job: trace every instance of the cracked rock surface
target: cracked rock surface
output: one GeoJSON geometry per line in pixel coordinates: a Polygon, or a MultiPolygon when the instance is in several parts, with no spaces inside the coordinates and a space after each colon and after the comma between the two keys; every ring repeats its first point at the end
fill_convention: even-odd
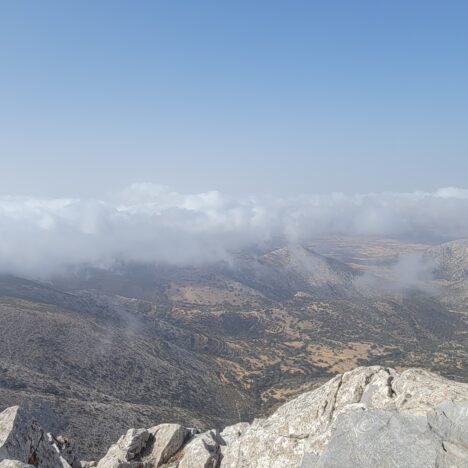
{"type": "Polygon", "coordinates": [[[468,455],[465,451],[468,447],[464,434],[468,434],[468,385],[447,380],[432,373],[417,369],[411,369],[398,374],[395,370],[375,366],[358,368],[337,376],[318,389],[306,393],[283,405],[269,418],[254,421],[248,428],[244,428],[242,434],[229,442],[223,451],[221,466],[230,468],[293,467],[352,467],[399,466],[403,467],[456,466],[468,466],[468,455]],[[453,446],[453,453],[458,452],[458,459],[446,456],[444,446],[453,446]],[[451,417],[442,418],[444,405],[458,403],[450,407],[451,417]],[[382,462],[393,453],[398,454],[398,462],[393,464],[390,457],[387,466],[382,462]],[[415,450],[414,439],[420,444],[422,450],[415,450]],[[432,447],[428,452],[423,451],[425,446],[432,447]],[[441,421],[438,426],[433,422],[437,419],[441,421]]]}
{"type": "Polygon", "coordinates": [[[245,468],[378,467],[448,467],[468,467],[468,385],[448,380],[421,369],[410,369],[401,373],[389,368],[374,366],[358,368],[335,377],[317,389],[303,394],[278,408],[270,417],[226,427],[222,432],[212,430],[203,433],[175,424],[163,424],[146,429],[129,429],[98,462],[79,462],[74,459],[70,443],[63,438],[47,435],[34,423],[29,422],[17,407],[9,408],[0,414],[0,468],[31,466],[47,468],[63,467],[134,468],[245,468]]]}
{"type": "Polygon", "coordinates": [[[57,445],[50,440],[48,436],[39,425],[30,419],[25,411],[17,406],[5,409],[0,415],[0,460],[2,468],[10,466],[22,466],[20,463],[15,465],[15,461],[31,465],[52,468],[69,468],[71,466],[60,452],[57,445]]]}

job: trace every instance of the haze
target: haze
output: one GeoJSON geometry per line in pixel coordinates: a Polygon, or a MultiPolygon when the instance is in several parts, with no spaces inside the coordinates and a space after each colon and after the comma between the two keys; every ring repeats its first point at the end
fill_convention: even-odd
{"type": "Polygon", "coordinates": [[[277,240],[291,244],[301,243],[315,237],[341,235],[395,237],[436,240],[445,240],[468,237],[468,190],[449,188],[434,192],[388,193],[348,196],[343,194],[321,195],[286,198],[264,197],[231,197],[215,191],[195,194],[184,194],[172,191],[166,187],[150,184],[134,184],[109,199],[48,199],[17,197],[0,197],[0,272],[21,274],[27,276],[46,276],[74,265],[88,264],[106,267],[111,267],[115,261],[136,262],[163,262],[175,264],[191,264],[229,258],[233,251],[254,246],[268,245],[277,240]]]}

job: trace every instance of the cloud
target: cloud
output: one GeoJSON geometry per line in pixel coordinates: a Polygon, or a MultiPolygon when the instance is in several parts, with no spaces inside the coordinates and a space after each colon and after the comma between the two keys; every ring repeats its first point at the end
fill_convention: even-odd
{"type": "Polygon", "coordinates": [[[288,242],[300,242],[315,236],[340,235],[410,236],[414,238],[432,236],[447,238],[468,237],[468,190],[452,188],[441,189],[434,192],[392,193],[314,195],[292,198],[256,197],[234,198],[215,191],[195,194],[182,194],[160,185],[143,183],[131,185],[116,195],[100,200],[74,199],[42,199],[11,197],[0,197],[0,271],[26,275],[46,275],[70,265],[85,263],[97,265],[111,265],[115,260],[132,261],[159,261],[180,264],[201,262],[227,257],[231,251],[281,238],[288,242]]]}
{"type": "Polygon", "coordinates": [[[354,285],[364,293],[378,296],[383,293],[398,293],[417,290],[432,295],[436,295],[441,292],[433,282],[434,276],[433,272],[436,267],[434,259],[429,256],[417,252],[400,255],[395,262],[386,267],[384,266],[371,268],[362,275],[358,277],[354,280],[354,285]]]}

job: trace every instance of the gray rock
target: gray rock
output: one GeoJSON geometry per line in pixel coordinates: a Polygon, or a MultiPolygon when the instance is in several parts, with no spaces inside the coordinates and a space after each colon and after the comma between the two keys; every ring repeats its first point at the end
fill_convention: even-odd
{"type": "Polygon", "coordinates": [[[301,468],[353,468],[372,468],[378,466],[383,468],[406,467],[410,468],[443,467],[459,467],[468,466],[468,419],[468,403],[445,403],[426,416],[380,410],[359,410],[337,417],[336,425],[329,442],[320,456],[316,453],[307,454],[304,458],[301,468]]]}
{"type": "Polygon", "coordinates": [[[151,443],[148,448],[142,456],[142,461],[147,463],[150,466],[157,467],[166,462],[179,450],[190,433],[189,429],[177,424],[162,424],[149,429],[147,430],[151,435],[151,443]]]}
{"type": "Polygon", "coordinates": [[[424,414],[447,401],[468,401],[468,385],[464,383],[448,380],[438,375],[422,369],[408,369],[396,377],[392,383],[395,405],[399,411],[407,411],[416,414],[424,414]]]}
{"type": "MultiPolygon", "coordinates": [[[[420,440],[413,448],[420,444],[425,457],[442,466],[450,466],[457,459],[455,466],[468,466],[464,458],[464,434],[468,434],[468,426],[463,418],[463,408],[453,415],[449,412],[447,418],[436,408],[445,402],[458,402],[462,406],[468,399],[468,385],[448,380],[429,372],[418,369],[411,369],[399,374],[394,370],[377,366],[359,368],[335,377],[318,389],[306,393],[283,405],[269,418],[256,420],[235,437],[228,437],[226,446],[222,447],[221,468],[275,468],[309,466],[325,466],[323,460],[330,458],[335,442],[330,446],[344,422],[359,424],[363,426],[370,423],[366,416],[375,415],[375,438],[384,433],[385,425],[381,429],[378,421],[388,420],[390,427],[388,435],[388,447],[381,447],[383,454],[387,450],[390,458],[397,443],[398,433],[401,429],[399,454],[412,444],[404,444],[404,440],[420,440]],[[427,425],[427,417],[438,427],[438,433],[427,425]],[[453,423],[453,419],[457,420],[460,428],[453,423]]],[[[347,447],[356,457],[363,456],[355,443],[362,441],[366,436],[377,448],[378,440],[373,440],[372,432],[357,439],[348,438],[347,447]]],[[[400,459],[395,466],[411,466],[411,454],[405,459],[400,459]]],[[[230,429],[226,428],[222,433],[229,433],[230,429]]]]}
{"type": "Polygon", "coordinates": [[[427,414],[428,424],[432,431],[440,437],[443,450],[439,453],[438,466],[468,466],[468,402],[462,403],[446,402],[427,414]]]}
{"type": "Polygon", "coordinates": [[[428,413],[428,423],[432,429],[443,441],[447,441],[451,443],[457,444],[468,449],[468,401],[466,402],[460,402],[456,403],[452,402],[446,402],[436,408],[428,413]]]}
{"type": "Polygon", "coordinates": [[[117,443],[110,447],[106,455],[98,462],[97,467],[100,468],[129,468],[133,466],[137,467],[139,464],[141,468],[141,463],[137,460],[142,451],[145,447],[150,437],[150,433],[145,429],[132,429],[127,430],[127,433],[120,438],[117,443]]]}
{"type": "Polygon", "coordinates": [[[68,462],[62,457],[58,448],[53,446],[40,426],[29,418],[25,411],[16,406],[5,409],[0,415],[0,460],[17,460],[24,463],[28,463],[40,468],[70,468],[68,462]]]}
{"type": "Polygon", "coordinates": [[[384,468],[405,467],[426,467],[435,466],[439,453],[443,450],[440,441],[436,435],[430,431],[425,416],[405,415],[383,410],[361,410],[341,415],[336,422],[336,428],[333,432],[329,442],[319,458],[311,463],[306,457],[300,467],[305,468],[355,468],[373,468],[377,466],[384,468]]]}
{"type": "Polygon", "coordinates": [[[221,433],[210,431],[201,434],[176,424],[163,424],[147,429],[131,429],[114,444],[99,462],[78,462],[70,443],[64,438],[46,434],[17,407],[6,409],[0,417],[0,468],[17,467],[34,465],[40,468],[83,468],[95,466],[99,468],[265,468],[357,467],[361,468],[380,467],[437,468],[468,467],[468,385],[449,381],[429,372],[417,369],[410,369],[399,374],[395,370],[376,366],[359,368],[335,377],[316,390],[305,393],[283,405],[269,417],[226,427],[221,433]]]}
{"type": "Polygon", "coordinates": [[[4,459],[6,460],[0,461],[0,468],[34,468],[34,466],[29,464],[26,464],[22,462],[15,460],[10,460],[4,459]]]}
{"type": "Polygon", "coordinates": [[[219,437],[220,449],[221,453],[221,457],[224,458],[226,452],[231,445],[242,436],[242,435],[250,426],[247,422],[242,422],[231,426],[226,427],[221,433],[219,437]]]}
{"type": "Polygon", "coordinates": [[[69,439],[61,435],[57,436],[53,436],[51,433],[47,433],[47,439],[56,451],[62,458],[67,463],[73,468],[83,468],[75,452],[74,445],[69,439]]]}
{"type": "Polygon", "coordinates": [[[209,431],[202,434],[195,435],[183,449],[179,463],[176,467],[181,468],[214,468],[216,467],[220,457],[220,449],[219,436],[216,435],[214,431],[209,431]]]}
{"type": "Polygon", "coordinates": [[[97,464],[97,468],[156,468],[167,462],[181,448],[187,437],[192,432],[188,429],[178,424],[163,424],[147,429],[131,429],[123,436],[110,448],[105,456],[97,464]]]}

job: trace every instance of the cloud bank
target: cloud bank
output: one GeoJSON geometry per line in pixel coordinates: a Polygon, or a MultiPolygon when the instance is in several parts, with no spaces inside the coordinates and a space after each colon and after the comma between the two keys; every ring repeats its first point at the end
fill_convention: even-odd
{"type": "Polygon", "coordinates": [[[468,237],[468,189],[446,188],[434,192],[392,193],[376,193],[356,195],[347,195],[339,193],[291,198],[257,197],[235,198],[214,191],[196,194],[182,194],[158,185],[142,183],[131,185],[117,195],[100,200],[78,199],[42,199],[0,196],[0,272],[36,276],[44,276],[68,266],[77,264],[110,265],[116,260],[123,261],[166,262],[178,264],[190,264],[227,257],[231,251],[254,245],[264,244],[279,238],[291,243],[298,242],[319,236],[342,235],[408,236],[415,238],[439,237],[444,239],[468,237]]]}

